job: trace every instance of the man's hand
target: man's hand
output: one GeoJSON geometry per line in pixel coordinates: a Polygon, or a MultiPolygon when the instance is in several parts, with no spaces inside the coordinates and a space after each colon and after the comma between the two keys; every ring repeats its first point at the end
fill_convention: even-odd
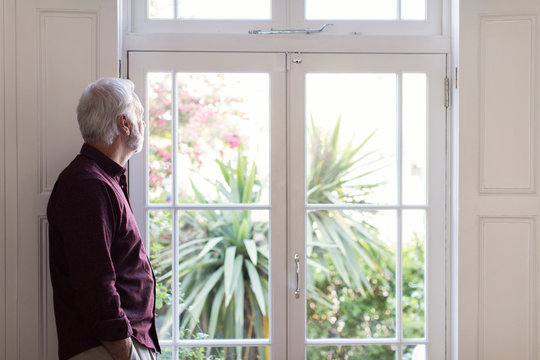
{"type": "Polygon", "coordinates": [[[112,356],[114,360],[129,360],[131,355],[132,346],[132,342],[131,338],[127,338],[122,340],[116,341],[102,341],[103,346],[105,347],[112,356]]]}

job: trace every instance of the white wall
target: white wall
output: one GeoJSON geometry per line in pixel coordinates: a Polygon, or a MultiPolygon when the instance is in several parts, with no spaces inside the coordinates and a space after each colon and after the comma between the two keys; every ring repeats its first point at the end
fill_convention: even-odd
{"type": "Polygon", "coordinates": [[[17,359],[16,347],[17,341],[17,314],[12,310],[16,307],[17,293],[17,257],[17,196],[17,187],[16,132],[16,97],[15,93],[16,85],[15,28],[15,0],[3,0],[0,12],[0,46],[2,53],[0,60],[0,99],[0,147],[1,151],[0,170],[0,194],[1,199],[0,216],[0,293],[3,297],[0,301],[0,355],[7,359],[17,359]]]}

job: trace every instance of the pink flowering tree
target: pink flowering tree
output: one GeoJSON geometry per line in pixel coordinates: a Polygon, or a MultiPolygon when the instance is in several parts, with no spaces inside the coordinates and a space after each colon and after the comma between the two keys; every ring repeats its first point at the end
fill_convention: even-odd
{"type": "MultiPolygon", "coordinates": [[[[242,99],[220,95],[225,84],[225,79],[218,75],[211,78],[206,77],[202,74],[180,74],[186,77],[186,81],[199,81],[208,89],[203,93],[194,93],[194,89],[182,81],[182,77],[178,78],[177,96],[178,116],[177,130],[178,134],[178,163],[182,170],[188,169],[192,172],[198,172],[203,162],[225,161],[230,160],[235,156],[232,150],[240,145],[242,135],[237,127],[238,120],[245,120],[246,116],[239,110],[237,105],[242,103],[242,99]],[[199,77],[194,80],[188,77],[199,77]]],[[[171,203],[173,194],[172,185],[172,134],[173,130],[172,97],[170,74],[159,74],[149,78],[149,166],[149,199],[151,203],[171,203]]],[[[183,198],[187,195],[180,190],[179,198],[183,198]]],[[[189,198],[182,201],[189,202],[189,198]]]]}
{"type": "MultiPolygon", "coordinates": [[[[194,80],[204,83],[199,87],[208,88],[204,93],[196,93],[196,88],[188,83],[183,82],[181,77],[177,78],[177,139],[178,149],[175,156],[173,147],[173,117],[171,75],[167,73],[149,74],[148,83],[149,112],[148,145],[148,189],[149,201],[156,204],[171,203],[175,195],[172,187],[173,155],[176,157],[179,169],[195,174],[207,163],[215,164],[219,177],[223,176],[221,166],[230,166],[231,160],[247,158],[243,154],[245,145],[242,140],[246,135],[242,133],[237,124],[247,117],[238,109],[242,99],[224,96],[222,90],[226,80],[218,76],[211,79],[192,73],[200,78],[194,80]]],[[[149,216],[150,255],[157,279],[156,307],[160,337],[166,339],[171,336],[173,319],[172,312],[172,240],[172,212],[162,211],[152,211],[149,216]]],[[[179,201],[186,202],[203,201],[195,196],[198,191],[195,186],[191,194],[179,192],[179,201]]],[[[187,184],[179,184],[180,190],[191,186],[188,180],[187,184]]],[[[215,179],[207,179],[214,186],[215,179]]],[[[196,335],[183,334],[191,338],[196,335]]],[[[259,188],[257,183],[251,185],[259,188]]]]}

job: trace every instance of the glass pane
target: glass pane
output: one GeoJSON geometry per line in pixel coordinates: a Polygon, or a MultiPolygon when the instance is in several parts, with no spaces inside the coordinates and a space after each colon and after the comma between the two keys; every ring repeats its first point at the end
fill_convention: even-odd
{"type": "Polygon", "coordinates": [[[426,20],[426,0],[401,0],[401,18],[405,20],[426,20]]]}
{"type": "Polygon", "coordinates": [[[427,131],[427,78],[425,73],[409,73],[403,75],[403,127],[403,189],[402,193],[403,203],[408,204],[426,204],[426,147],[427,141],[426,137],[427,131]]]}
{"type": "Polygon", "coordinates": [[[176,358],[173,358],[173,350],[170,348],[166,348],[162,346],[162,353],[157,355],[158,360],[176,360],[176,358]]]}
{"type": "Polygon", "coordinates": [[[265,210],[207,210],[203,211],[178,211],[179,222],[178,227],[179,254],[178,265],[179,287],[179,333],[181,339],[230,338],[268,338],[269,325],[268,320],[269,244],[268,237],[269,213],[265,210]]]}
{"type": "Polygon", "coordinates": [[[149,5],[149,11],[148,16],[152,19],[172,19],[174,16],[174,7],[173,0],[149,0],[148,7],[149,5]]]}
{"type": "Polygon", "coordinates": [[[307,348],[306,358],[309,360],[385,360],[396,360],[396,346],[371,345],[373,346],[356,346],[318,347],[312,346],[307,348]]]}
{"type": "Polygon", "coordinates": [[[267,19],[271,19],[271,0],[184,0],[179,1],[178,17],[182,19],[267,19]]]}
{"type": "Polygon", "coordinates": [[[426,227],[426,215],[424,210],[403,210],[403,298],[402,302],[403,306],[403,334],[404,338],[423,338],[425,335],[425,249],[426,227]]]}
{"type": "Polygon", "coordinates": [[[330,203],[396,203],[396,74],[373,74],[306,74],[306,126],[308,133],[306,141],[307,147],[307,202],[313,204],[330,203]]]}
{"type": "Polygon", "coordinates": [[[148,97],[149,128],[148,141],[148,163],[149,169],[148,188],[148,199],[150,203],[170,203],[172,200],[172,161],[171,157],[172,143],[172,98],[171,94],[172,82],[171,73],[148,73],[147,81],[148,81],[147,91],[148,97]]]}
{"type": "Polygon", "coordinates": [[[386,338],[395,336],[395,279],[396,217],[395,211],[383,211],[373,212],[363,211],[324,210],[307,212],[307,259],[306,282],[307,304],[307,338],[356,338],[386,338]]]}
{"type": "Polygon", "coordinates": [[[148,222],[150,246],[150,258],[156,279],[156,324],[158,335],[160,339],[168,340],[172,339],[173,307],[172,309],[172,278],[171,274],[172,268],[172,211],[154,210],[148,212],[148,222]]]}
{"type": "Polygon", "coordinates": [[[417,345],[403,346],[403,354],[402,359],[405,360],[425,360],[426,358],[426,349],[424,344],[421,344],[417,345]]]}
{"type": "Polygon", "coordinates": [[[397,18],[397,4],[396,0],[335,0],[331,1],[321,0],[305,0],[306,14],[306,19],[325,19],[348,20],[389,20],[397,18]]]}
{"type": "Polygon", "coordinates": [[[178,110],[179,128],[178,171],[179,203],[268,203],[269,195],[269,117],[270,112],[269,93],[269,75],[262,73],[241,74],[233,73],[177,73],[178,110]]]}
{"type": "Polygon", "coordinates": [[[253,360],[265,360],[270,359],[269,354],[269,347],[215,347],[211,348],[178,348],[179,353],[178,360],[236,360],[240,359],[253,360]]]}

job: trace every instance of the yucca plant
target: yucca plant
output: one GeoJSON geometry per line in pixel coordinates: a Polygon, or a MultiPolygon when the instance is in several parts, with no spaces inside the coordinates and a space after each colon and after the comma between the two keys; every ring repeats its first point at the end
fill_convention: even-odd
{"type": "MultiPolygon", "coordinates": [[[[180,216],[179,255],[180,261],[178,271],[180,286],[180,294],[183,299],[180,310],[181,314],[181,329],[195,330],[198,326],[211,338],[263,338],[268,336],[267,318],[268,278],[268,248],[267,243],[268,221],[254,220],[251,210],[202,210],[183,212],[180,216]]],[[[236,164],[222,162],[217,160],[223,179],[214,183],[219,197],[225,203],[253,203],[259,200],[261,189],[257,176],[257,169],[254,163],[249,167],[246,156],[242,154],[242,149],[238,146],[238,156],[236,164]]],[[[192,184],[196,200],[200,203],[206,203],[205,197],[199,191],[196,185],[192,184]]],[[[241,351],[236,350],[237,358],[241,357],[241,351]]],[[[245,352],[244,357],[250,356],[245,352]]]]}
{"type": "MultiPolygon", "coordinates": [[[[196,210],[179,213],[179,263],[178,274],[180,294],[180,332],[199,338],[266,338],[268,334],[268,287],[269,265],[268,242],[268,221],[256,219],[250,210],[196,210]]],[[[356,217],[343,210],[318,210],[307,213],[307,238],[308,266],[329,278],[337,276],[346,284],[358,289],[365,295],[373,289],[365,272],[365,267],[384,275],[388,275],[387,262],[389,251],[379,239],[377,228],[369,224],[369,219],[356,217]]],[[[362,182],[363,178],[380,167],[381,158],[365,150],[365,146],[374,134],[370,134],[358,145],[351,140],[340,148],[339,134],[341,122],[339,118],[331,134],[325,134],[317,128],[312,120],[310,124],[309,165],[307,183],[307,201],[312,204],[359,203],[380,184],[362,182]]],[[[249,165],[240,145],[235,163],[218,161],[222,179],[213,181],[220,203],[237,204],[257,203],[262,193],[255,164],[249,165]]],[[[322,283],[313,278],[314,271],[307,271],[307,284],[308,300],[331,305],[323,289],[316,288],[322,283]]],[[[254,351],[261,359],[266,357],[265,350],[252,350],[243,354],[244,359],[254,358],[254,351]]],[[[192,182],[195,200],[199,203],[207,203],[206,199],[192,182]]],[[[242,349],[236,349],[236,359],[242,359],[242,349]]],[[[171,275],[163,268],[164,278],[171,275]]]]}
{"type": "MultiPolygon", "coordinates": [[[[364,270],[366,266],[386,276],[390,274],[387,267],[389,251],[379,238],[378,229],[370,224],[368,213],[361,214],[351,210],[334,209],[326,210],[309,211],[307,215],[307,247],[308,263],[312,270],[307,272],[307,285],[308,296],[319,302],[330,305],[323,289],[317,288],[313,274],[318,273],[330,278],[332,271],[348,286],[358,289],[364,295],[371,291],[372,285],[364,270]]],[[[307,201],[311,204],[364,204],[366,198],[380,183],[372,183],[362,180],[382,167],[382,157],[371,151],[366,151],[366,145],[375,134],[371,133],[358,143],[351,139],[343,146],[340,142],[341,118],[338,118],[331,132],[325,133],[318,129],[312,117],[309,128],[309,156],[307,176],[307,201]]]]}

